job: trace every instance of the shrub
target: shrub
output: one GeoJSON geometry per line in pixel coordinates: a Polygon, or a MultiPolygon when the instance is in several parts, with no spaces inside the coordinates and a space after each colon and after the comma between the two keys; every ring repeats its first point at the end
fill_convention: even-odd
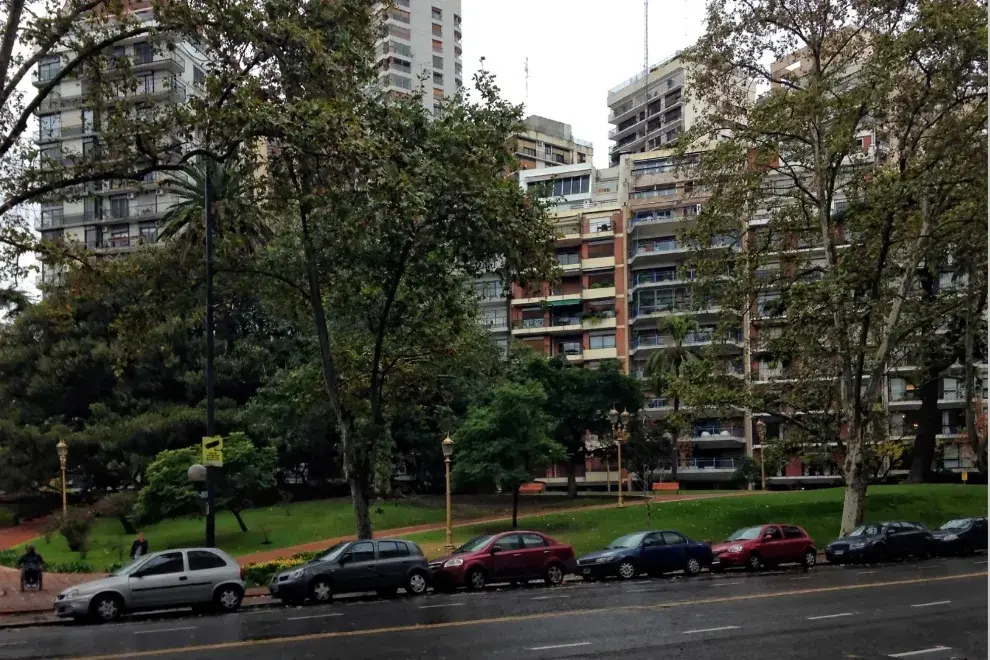
{"type": "Polygon", "coordinates": [[[83,507],[71,507],[66,514],[57,516],[56,521],[58,531],[65,539],[70,549],[75,552],[79,552],[84,559],[87,550],[89,537],[95,518],[94,513],[90,509],[83,507]]]}
{"type": "Polygon", "coordinates": [[[74,560],[66,562],[57,562],[47,566],[47,571],[54,573],[90,573],[94,572],[94,568],[87,562],[80,560],[74,560]]]}
{"type": "Polygon", "coordinates": [[[16,526],[18,522],[14,513],[12,510],[6,507],[0,507],[0,529],[16,526]]]}
{"type": "Polygon", "coordinates": [[[10,567],[14,567],[18,558],[18,553],[13,549],[4,549],[0,551],[0,565],[10,567]]]}
{"type": "Polygon", "coordinates": [[[138,494],[132,491],[120,491],[106,496],[95,505],[94,510],[100,517],[116,517],[120,522],[126,535],[134,534],[136,531],[132,523],[133,512],[138,494]]]}
{"type": "Polygon", "coordinates": [[[320,553],[314,552],[304,552],[289,557],[271,561],[248,564],[243,567],[246,582],[250,585],[259,586],[265,586],[270,582],[272,577],[278,573],[302,564],[316,557],[320,553]]]}

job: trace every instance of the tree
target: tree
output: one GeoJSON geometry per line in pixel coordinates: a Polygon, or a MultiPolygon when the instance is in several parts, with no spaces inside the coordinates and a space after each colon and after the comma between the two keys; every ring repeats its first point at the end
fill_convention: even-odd
{"type": "Polygon", "coordinates": [[[671,316],[664,322],[664,328],[671,338],[672,344],[668,350],[666,346],[652,355],[646,365],[646,372],[650,388],[656,396],[672,399],[672,413],[665,418],[664,423],[674,440],[670,455],[672,482],[677,480],[678,450],[684,434],[689,425],[689,420],[681,411],[682,394],[688,385],[685,379],[688,364],[700,359],[684,345],[689,335],[696,329],[697,323],[692,319],[682,316],[671,316]]]}
{"type": "MultiPolygon", "coordinates": [[[[162,451],[146,469],[145,484],[138,496],[135,511],[141,522],[148,523],[200,510],[200,498],[193,485],[189,482],[187,472],[190,466],[200,462],[198,447],[189,447],[181,449],[162,451]]],[[[217,506],[228,508],[235,517],[242,531],[249,531],[241,515],[242,510],[250,505],[251,496],[275,486],[276,453],[273,447],[257,448],[243,433],[232,433],[224,440],[224,465],[218,472],[216,487],[217,506]]]]}
{"type": "Polygon", "coordinates": [[[496,389],[489,404],[472,408],[464,424],[454,434],[455,448],[453,476],[459,485],[474,484],[490,484],[512,493],[513,501],[512,528],[517,528],[519,487],[532,480],[534,470],[564,456],[564,448],[548,436],[550,421],[543,410],[547,397],[537,382],[524,384],[506,383],[496,389]]]}
{"type": "Polygon", "coordinates": [[[694,72],[695,101],[702,105],[702,116],[680,147],[703,142],[705,151],[697,166],[697,181],[711,194],[690,234],[708,261],[698,272],[709,281],[732,274],[719,297],[726,308],[757,317],[759,327],[776,329],[762,348],[783,367],[789,386],[764,388],[751,397],[755,409],[774,414],[842,453],[846,488],[840,533],[846,533],[863,519],[875,430],[887,424],[886,413],[877,406],[894,349],[914,330],[907,319],[919,267],[937,243],[968,244],[986,213],[986,28],[981,3],[959,0],[860,3],[849,0],[817,0],[796,7],[766,0],[741,4],[720,0],[709,4],[707,32],[688,56],[694,72]],[[741,252],[711,249],[717,238],[732,236],[741,252]],[[753,84],[770,89],[757,101],[752,97],[753,84]],[[758,214],[769,221],[751,229],[747,220],[758,214]],[[777,60],[791,58],[778,67],[765,65],[767,53],[777,60]],[[774,321],[784,311],[786,323],[774,321]]]}
{"type": "Polygon", "coordinates": [[[577,497],[576,466],[583,463],[586,455],[586,438],[588,434],[603,435],[610,433],[609,411],[614,408],[635,413],[642,407],[642,392],[636,380],[624,374],[616,361],[603,361],[595,371],[567,363],[563,358],[547,358],[527,348],[521,348],[512,358],[520,363],[511,368],[518,371],[517,380],[535,380],[541,384],[547,396],[544,411],[551,420],[551,437],[565,448],[569,497],[577,497]]]}

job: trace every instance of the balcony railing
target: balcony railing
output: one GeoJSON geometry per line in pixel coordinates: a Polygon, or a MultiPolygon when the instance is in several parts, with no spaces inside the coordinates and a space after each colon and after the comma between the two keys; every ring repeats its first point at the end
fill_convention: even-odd
{"type": "Polygon", "coordinates": [[[526,319],[521,319],[513,321],[513,327],[527,329],[545,327],[545,320],[542,318],[530,318],[526,319]]]}
{"type": "Polygon", "coordinates": [[[153,244],[157,242],[157,234],[153,235],[139,234],[140,235],[117,236],[105,237],[98,241],[94,241],[90,240],[86,241],[86,247],[93,250],[112,249],[120,249],[136,247],[153,244]]]}
{"type": "Polygon", "coordinates": [[[691,470],[695,469],[702,470],[713,470],[717,469],[728,470],[734,470],[740,468],[744,464],[742,459],[728,458],[694,458],[689,460],[686,464],[678,466],[680,470],[691,470]]]}
{"type": "Polygon", "coordinates": [[[568,357],[576,357],[581,356],[583,352],[580,343],[572,343],[570,344],[559,344],[555,345],[554,355],[562,355],[568,357]]]}
{"type": "Polygon", "coordinates": [[[687,245],[674,239],[667,239],[648,242],[638,242],[629,253],[630,257],[654,253],[664,253],[686,248],[687,245]]]}
{"type": "Polygon", "coordinates": [[[151,202],[130,205],[125,208],[115,208],[112,206],[108,209],[104,209],[104,220],[112,220],[135,219],[148,218],[165,212],[168,207],[164,204],[159,204],[156,200],[151,202]]]}
{"type": "Polygon", "coordinates": [[[682,277],[675,271],[642,271],[635,273],[633,280],[633,286],[664,282],[686,281],[695,279],[693,270],[686,274],[686,279],[682,277]]]}
{"type": "Polygon", "coordinates": [[[565,317],[556,317],[551,320],[551,326],[559,326],[580,325],[582,321],[580,316],[569,316],[565,317]]]}
{"type": "Polygon", "coordinates": [[[741,427],[733,426],[711,425],[697,426],[693,429],[692,440],[708,440],[716,438],[745,438],[745,432],[741,427]]]}
{"type": "Polygon", "coordinates": [[[645,401],[644,407],[649,410],[658,410],[672,407],[672,401],[664,398],[654,397],[645,401]]]}
{"type": "Polygon", "coordinates": [[[562,266],[575,265],[580,264],[581,260],[580,254],[574,253],[567,254],[558,254],[557,257],[558,264],[562,266]]]}

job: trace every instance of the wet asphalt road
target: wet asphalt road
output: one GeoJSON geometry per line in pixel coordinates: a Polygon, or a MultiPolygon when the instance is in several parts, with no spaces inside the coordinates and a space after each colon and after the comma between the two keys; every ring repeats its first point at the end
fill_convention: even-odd
{"type": "Polygon", "coordinates": [[[387,600],[351,599],[320,607],[249,609],[234,615],[149,617],[103,626],[72,625],[0,631],[0,659],[84,658],[88,660],[147,657],[190,660],[200,658],[215,660],[297,658],[364,660],[494,658],[636,658],[653,657],[758,659],[781,658],[872,658],[899,657],[932,660],[987,658],[987,559],[983,557],[898,563],[881,567],[821,567],[808,572],[797,570],[752,575],[735,573],[686,579],[682,577],[587,584],[575,583],[552,589],[538,586],[387,600]]]}

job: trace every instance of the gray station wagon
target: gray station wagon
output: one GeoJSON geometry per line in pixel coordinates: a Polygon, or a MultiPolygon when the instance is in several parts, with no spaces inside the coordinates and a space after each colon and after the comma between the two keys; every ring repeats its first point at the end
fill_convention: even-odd
{"type": "Polygon", "coordinates": [[[80,584],[67,589],[60,593],[55,601],[55,612],[58,617],[90,618],[100,621],[113,621],[126,611],[131,611],[191,606],[201,610],[213,609],[225,612],[235,611],[239,608],[245,589],[241,568],[235,560],[222,551],[212,548],[191,548],[161,551],[139,558],[106,578],[80,584]]]}
{"type": "Polygon", "coordinates": [[[287,604],[301,603],[307,600],[318,603],[329,603],[335,594],[375,591],[382,597],[393,596],[400,587],[408,594],[414,596],[425,593],[429,584],[429,566],[421,550],[415,543],[397,539],[377,539],[373,541],[351,541],[338,543],[307,563],[274,576],[269,586],[270,593],[287,604]]]}

